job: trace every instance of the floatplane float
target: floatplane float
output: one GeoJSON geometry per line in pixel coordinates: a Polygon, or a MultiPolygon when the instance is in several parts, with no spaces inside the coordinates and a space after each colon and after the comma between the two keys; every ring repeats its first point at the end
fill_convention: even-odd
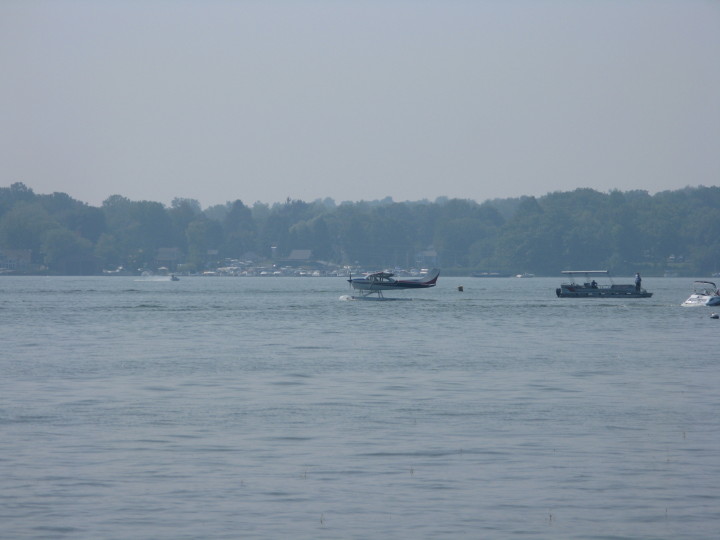
{"type": "Polygon", "coordinates": [[[343,299],[360,300],[398,300],[398,298],[385,298],[382,293],[385,291],[415,289],[423,289],[435,286],[440,273],[440,269],[432,269],[424,276],[419,278],[401,279],[394,278],[392,272],[381,271],[367,274],[362,277],[353,278],[351,274],[348,280],[352,288],[360,292],[359,296],[342,297],[343,299]]]}

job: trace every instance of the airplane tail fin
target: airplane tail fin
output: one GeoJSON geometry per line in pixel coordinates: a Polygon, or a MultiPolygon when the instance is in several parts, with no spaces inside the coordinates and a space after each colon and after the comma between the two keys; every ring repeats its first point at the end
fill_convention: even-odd
{"type": "Polygon", "coordinates": [[[435,285],[439,276],[441,270],[437,269],[431,269],[425,277],[421,282],[424,284],[431,285],[435,285]]]}

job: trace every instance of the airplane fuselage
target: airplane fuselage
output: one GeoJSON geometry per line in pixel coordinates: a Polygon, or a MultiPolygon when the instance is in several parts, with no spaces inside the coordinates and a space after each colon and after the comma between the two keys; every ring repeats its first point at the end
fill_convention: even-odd
{"type": "Polygon", "coordinates": [[[351,278],[348,280],[354,289],[369,291],[379,291],[428,288],[436,285],[437,279],[439,274],[439,270],[433,270],[426,276],[422,278],[408,279],[394,279],[390,273],[380,272],[360,278],[351,278]]]}

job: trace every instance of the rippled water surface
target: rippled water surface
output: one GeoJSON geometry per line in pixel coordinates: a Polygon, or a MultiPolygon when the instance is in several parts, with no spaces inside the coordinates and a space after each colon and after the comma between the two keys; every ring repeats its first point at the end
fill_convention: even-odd
{"type": "Polygon", "coordinates": [[[557,299],[553,291],[561,279],[440,278],[437,288],[396,294],[412,302],[341,302],[348,289],[342,278],[183,278],[178,282],[133,278],[0,278],[0,524],[0,538],[126,539],[315,538],[715,538],[720,530],[720,355],[716,352],[720,322],[710,318],[711,308],[682,308],[679,304],[690,294],[691,279],[645,279],[643,285],[655,293],[652,299],[611,300],[557,299]]]}

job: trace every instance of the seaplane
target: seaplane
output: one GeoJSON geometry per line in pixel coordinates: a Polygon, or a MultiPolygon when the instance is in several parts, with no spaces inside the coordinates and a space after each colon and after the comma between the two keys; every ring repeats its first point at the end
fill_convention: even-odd
{"type": "Polygon", "coordinates": [[[356,300],[371,299],[382,300],[384,299],[389,300],[394,298],[385,298],[382,291],[431,288],[435,286],[440,273],[440,269],[432,269],[426,275],[419,278],[401,279],[394,278],[395,273],[384,271],[376,272],[367,274],[362,277],[352,278],[352,274],[348,280],[353,289],[360,291],[360,296],[350,298],[356,300]],[[378,295],[373,298],[369,295],[378,295]]]}

